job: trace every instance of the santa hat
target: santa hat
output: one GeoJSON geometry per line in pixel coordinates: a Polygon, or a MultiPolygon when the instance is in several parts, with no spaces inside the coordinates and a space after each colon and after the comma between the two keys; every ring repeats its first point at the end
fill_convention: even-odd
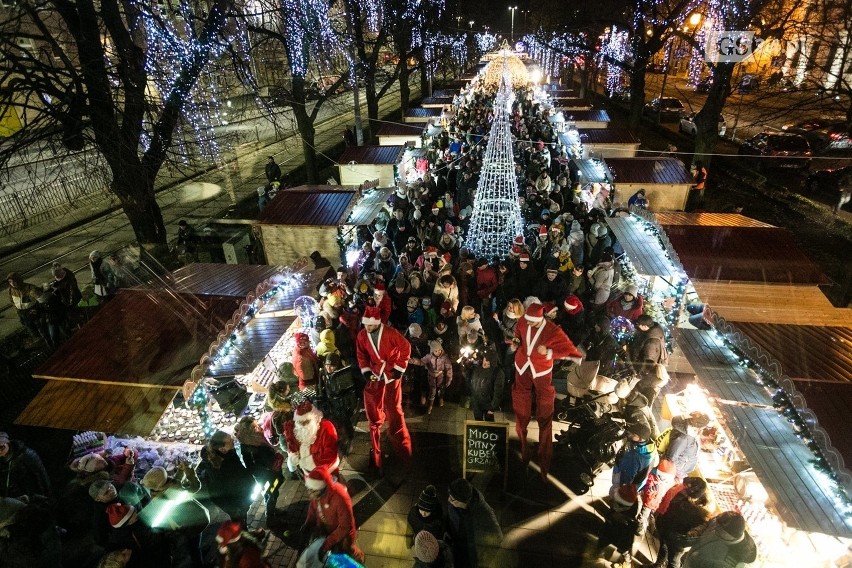
{"type": "Polygon", "coordinates": [[[362,323],[366,325],[377,325],[381,324],[381,317],[380,310],[375,306],[366,306],[364,314],[362,318],[362,323]]]}
{"type": "Polygon", "coordinates": [[[676,468],[675,464],[671,461],[667,459],[662,459],[657,467],[657,476],[660,478],[674,479],[676,475],[676,468]]]}
{"type": "Polygon", "coordinates": [[[543,320],[544,314],[544,310],[542,304],[538,303],[532,303],[527,309],[524,317],[527,321],[534,322],[539,322],[543,320]]]}
{"type": "Polygon", "coordinates": [[[319,466],[321,467],[315,467],[305,478],[305,485],[308,490],[319,491],[331,484],[331,479],[329,474],[325,467],[319,466]]]}
{"type": "Polygon", "coordinates": [[[433,246],[428,246],[424,252],[424,256],[427,258],[435,258],[437,255],[437,248],[433,246]]]}
{"type": "Polygon", "coordinates": [[[516,244],[511,247],[510,252],[511,255],[518,256],[521,254],[522,250],[522,246],[516,244]]]}
{"type": "Polygon", "coordinates": [[[322,419],[322,414],[320,410],[313,405],[309,400],[305,400],[296,407],[294,415],[294,419],[304,418],[309,416],[314,417],[318,419],[322,419]]]}
{"type": "Polygon", "coordinates": [[[525,242],[524,238],[522,235],[518,235],[514,237],[513,244],[521,246],[525,244],[525,242]]]}
{"type": "Polygon", "coordinates": [[[378,293],[378,292],[385,293],[386,291],[386,287],[384,283],[380,281],[376,283],[374,287],[374,291],[378,293]]]}
{"type": "Polygon", "coordinates": [[[242,525],[237,521],[230,521],[221,525],[216,535],[216,542],[222,547],[224,547],[240,540],[242,533],[242,525]]]}
{"type": "Polygon", "coordinates": [[[557,309],[556,305],[552,303],[547,302],[543,304],[543,308],[542,310],[544,314],[549,314],[557,309]]]}
{"type": "Polygon", "coordinates": [[[115,528],[119,528],[125,525],[135,511],[134,507],[119,502],[111,504],[107,508],[107,514],[110,525],[115,528]]]}
{"type": "Polygon", "coordinates": [[[301,342],[302,341],[310,341],[309,337],[306,333],[300,332],[294,334],[294,339],[297,344],[301,342]]]}
{"type": "Polygon", "coordinates": [[[548,231],[547,226],[542,224],[539,228],[539,234],[538,232],[539,237],[546,236],[547,236],[548,231]]]}
{"type": "Polygon", "coordinates": [[[567,312],[571,315],[575,315],[582,311],[583,307],[581,300],[575,295],[571,294],[565,298],[564,302],[564,306],[567,312]]]}
{"type": "Polygon", "coordinates": [[[615,505],[625,509],[629,508],[637,502],[638,498],[636,486],[632,484],[628,484],[626,485],[622,485],[618,488],[613,497],[615,505]]]}
{"type": "Polygon", "coordinates": [[[530,262],[530,258],[529,254],[525,253],[522,253],[519,258],[519,262],[523,262],[528,263],[530,262]]]}

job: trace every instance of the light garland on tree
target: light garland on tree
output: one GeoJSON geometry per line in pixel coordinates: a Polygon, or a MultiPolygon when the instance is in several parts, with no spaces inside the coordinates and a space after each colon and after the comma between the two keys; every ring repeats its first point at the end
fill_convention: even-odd
{"type": "Polygon", "coordinates": [[[513,95],[508,67],[504,63],[504,72],[494,105],[494,115],[473,206],[466,245],[476,257],[488,259],[505,258],[509,251],[514,237],[523,234],[522,218],[518,198],[517,178],[515,177],[513,143],[510,128],[509,112],[513,95]]]}
{"type": "Polygon", "coordinates": [[[605,65],[606,73],[606,90],[610,96],[623,91],[624,85],[624,71],[622,65],[627,62],[630,53],[629,34],[625,29],[620,31],[615,26],[607,30],[602,39],[601,49],[598,55],[599,65],[605,65]]]}

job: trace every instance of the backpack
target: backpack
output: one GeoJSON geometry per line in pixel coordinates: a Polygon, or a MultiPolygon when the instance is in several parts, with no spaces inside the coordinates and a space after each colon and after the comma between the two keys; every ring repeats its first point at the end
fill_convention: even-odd
{"type": "Polygon", "coordinates": [[[670,442],[673,431],[673,427],[669,427],[660,433],[654,441],[655,445],[656,445],[658,454],[661,456],[665,455],[667,449],[670,442]]]}

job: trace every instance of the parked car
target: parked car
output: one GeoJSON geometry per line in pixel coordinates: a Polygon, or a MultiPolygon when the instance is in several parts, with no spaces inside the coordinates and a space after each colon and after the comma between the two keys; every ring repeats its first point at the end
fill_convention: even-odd
{"type": "Polygon", "coordinates": [[[713,82],[712,76],[708,76],[701,79],[695,84],[694,89],[695,93],[708,93],[713,82]]]}
{"type": "MultiPolygon", "coordinates": [[[[682,116],[680,120],[679,127],[680,132],[694,137],[697,133],[697,127],[694,121],[697,113],[691,112],[682,116]]],[[[718,127],[719,136],[723,136],[726,132],[726,121],[723,115],[719,114],[718,127]]]]}
{"type": "Polygon", "coordinates": [[[823,169],[810,172],[805,180],[803,184],[805,190],[811,193],[826,193],[835,196],[839,190],[842,184],[847,184],[852,183],[852,165],[842,167],[823,169]]]}
{"type": "Polygon", "coordinates": [[[645,105],[644,109],[645,115],[655,118],[659,116],[661,122],[669,121],[668,122],[678,121],[685,110],[683,103],[679,99],[672,97],[666,97],[662,98],[657,97],[645,105]]]}
{"type": "Polygon", "coordinates": [[[818,129],[827,127],[836,121],[825,118],[812,118],[793,124],[782,125],[781,130],[789,133],[802,134],[818,129]]]}
{"type": "Polygon", "coordinates": [[[782,125],[782,130],[803,135],[808,141],[813,151],[819,152],[829,150],[844,150],[852,148],[852,134],[849,127],[845,122],[824,118],[817,118],[790,125],[782,125]]]}
{"type": "Polygon", "coordinates": [[[803,135],[780,132],[763,132],[742,143],[739,149],[739,154],[745,156],[755,156],[762,157],[756,162],[757,169],[782,168],[793,168],[805,171],[809,167],[811,155],[810,145],[803,135]]]}
{"type": "Polygon", "coordinates": [[[756,92],[760,86],[760,79],[756,75],[748,74],[744,74],[740,79],[735,88],[738,93],[745,94],[756,92]]]}

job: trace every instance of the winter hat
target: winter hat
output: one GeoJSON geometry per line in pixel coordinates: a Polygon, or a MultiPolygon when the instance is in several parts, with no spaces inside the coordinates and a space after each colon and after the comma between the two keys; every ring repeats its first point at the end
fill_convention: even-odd
{"type": "Polygon", "coordinates": [[[51,272],[54,277],[60,279],[64,277],[66,272],[64,268],[57,261],[52,264],[51,272]]]}
{"type": "Polygon", "coordinates": [[[450,223],[448,221],[445,225],[445,226],[444,230],[446,234],[453,235],[455,231],[455,230],[454,226],[450,223]]]}
{"type": "Polygon", "coordinates": [[[687,495],[693,499],[697,499],[701,498],[706,494],[707,486],[706,482],[703,478],[695,477],[686,477],[683,481],[687,495]]]}
{"type": "Polygon", "coordinates": [[[2,528],[14,524],[15,517],[18,512],[26,507],[25,503],[17,499],[6,497],[0,498],[0,528],[2,528]]]}
{"type": "Polygon", "coordinates": [[[335,352],[331,352],[326,355],[324,360],[324,364],[328,365],[332,365],[335,367],[340,367],[342,363],[342,360],[339,354],[335,352]]]}
{"type": "Polygon", "coordinates": [[[119,503],[114,503],[108,506],[106,511],[110,525],[115,528],[119,528],[125,525],[135,511],[135,507],[118,502],[119,503]]]}
{"type": "Polygon", "coordinates": [[[631,294],[634,298],[638,296],[638,288],[635,284],[631,284],[626,287],[624,294],[631,294]]]}
{"type": "Polygon", "coordinates": [[[525,243],[524,237],[522,235],[518,235],[514,237],[513,242],[514,244],[519,246],[523,246],[525,243]]]}
{"type": "Polygon", "coordinates": [[[473,489],[470,483],[464,478],[458,478],[451,482],[449,486],[449,495],[456,500],[463,503],[468,503],[472,497],[473,493],[473,489]]]}
{"type": "Polygon", "coordinates": [[[240,540],[242,532],[242,525],[237,521],[230,521],[221,525],[216,535],[216,541],[220,548],[236,542],[240,540]]]}
{"type": "Polygon", "coordinates": [[[549,272],[558,272],[559,266],[559,261],[555,258],[549,258],[546,265],[546,271],[549,272]]]}
{"type": "Polygon", "coordinates": [[[154,466],[145,474],[141,482],[141,485],[152,491],[157,492],[161,491],[165,488],[168,478],[166,470],[162,467],[158,466],[154,466]]]}
{"type": "Polygon", "coordinates": [[[415,309],[419,306],[420,300],[419,298],[415,296],[410,296],[406,301],[407,308],[411,309],[415,309]]]}
{"type": "Polygon", "coordinates": [[[540,225],[538,235],[540,237],[546,237],[548,232],[547,226],[545,225],[540,225]]]}
{"type": "MultiPolygon", "coordinates": [[[[89,485],[88,491],[89,495],[93,500],[97,500],[102,497],[105,496],[113,485],[109,480],[103,479],[98,479],[89,485]]],[[[144,486],[144,479],[143,484],[144,486]]]]}
{"type": "Polygon", "coordinates": [[[105,470],[107,467],[107,462],[100,454],[88,454],[85,456],[81,457],[78,466],[78,471],[92,473],[105,470]]]}
{"type": "Polygon", "coordinates": [[[299,418],[312,417],[319,419],[323,418],[320,410],[313,405],[309,400],[304,400],[295,408],[294,419],[298,420],[299,418]]]}
{"type": "Polygon", "coordinates": [[[575,295],[572,294],[566,297],[563,304],[567,312],[571,315],[575,315],[582,311],[583,307],[582,303],[579,298],[575,295]]]}
{"type": "Polygon", "coordinates": [[[381,316],[380,311],[378,307],[372,306],[366,306],[364,314],[362,318],[362,323],[366,325],[381,325],[381,316]]]}
{"type": "Polygon", "coordinates": [[[417,338],[421,337],[422,333],[422,329],[420,325],[416,323],[411,323],[408,328],[408,332],[409,336],[413,338],[417,338]]]}
{"type": "Polygon", "coordinates": [[[591,231],[593,235],[600,238],[607,234],[607,229],[605,225],[598,223],[594,223],[591,228],[591,231]]]}
{"type": "Polygon", "coordinates": [[[436,488],[432,485],[428,485],[421,493],[417,502],[417,508],[430,512],[434,512],[439,510],[439,505],[436,488]]]}
{"type": "Polygon", "coordinates": [[[616,491],[613,497],[615,505],[625,509],[629,508],[636,503],[638,498],[636,486],[632,484],[628,484],[626,485],[621,485],[616,491]]]}
{"type": "Polygon", "coordinates": [[[437,256],[437,248],[433,246],[428,246],[424,252],[424,257],[429,258],[436,258],[437,256]]]}
{"type": "Polygon", "coordinates": [[[519,262],[529,263],[530,262],[530,258],[529,254],[525,253],[522,253],[519,258],[519,262]]]}
{"type": "Polygon", "coordinates": [[[669,479],[673,479],[676,474],[676,468],[675,464],[671,461],[667,459],[662,459],[657,467],[657,473],[658,477],[665,477],[669,479]]]}
{"type": "Polygon", "coordinates": [[[327,487],[331,482],[329,474],[325,467],[319,466],[321,467],[315,467],[305,478],[305,485],[308,490],[318,491],[327,487]]]}
{"type": "Polygon", "coordinates": [[[543,307],[541,303],[533,303],[528,306],[524,315],[525,319],[531,322],[541,322],[544,316],[544,312],[543,307]]]}
{"type": "Polygon", "coordinates": [[[743,538],[745,530],[745,520],[741,514],[733,511],[725,511],[716,518],[716,533],[723,540],[731,542],[738,542],[743,538]]]}
{"type": "Polygon", "coordinates": [[[310,341],[310,337],[305,333],[301,332],[298,332],[293,335],[294,340],[297,345],[303,341],[310,341]]]}
{"type": "Polygon", "coordinates": [[[648,440],[651,435],[650,428],[646,425],[640,422],[635,423],[626,425],[626,429],[627,433],[636,435],[644,441],[648,440]]]}
{"type": "Polygon", "coordinates": [[[0,445],[7,445],[11,442],[10,441],[9,435],[5,432],[0,432],[0,445]]]}
{"type": "Polygon", "coordinates": [[[374,287],[374,291],[377,293],[382,293],[382,294],[386,293],[386,287],[384,283],[380,281],[376,283],[374,287]]]}
{"type": "Polygon", "coordinates": [[[448,311],[452,311],[452,304],[448,301],[443,301],[440,307],[440,310],[448,311]]]}
{"type": "MultiPolygon", "coordinates": [[[[435,340],[431,340],[433,341],[429,341],[429,348],[431,353],[434,353],[439,350],[443,350],[443,346],[441,341],[435,340]]],[[[442,323],[444,322],[440,322],[438,323],[442,323]]]]}
{"type": "Polygon", "coordinates": [[[415,536],[414,553],[417,560],[428,564],[433,562],[438,558],[440,551],[440,546],[435,536],[426,530],[422,530],[415,536]]]}

